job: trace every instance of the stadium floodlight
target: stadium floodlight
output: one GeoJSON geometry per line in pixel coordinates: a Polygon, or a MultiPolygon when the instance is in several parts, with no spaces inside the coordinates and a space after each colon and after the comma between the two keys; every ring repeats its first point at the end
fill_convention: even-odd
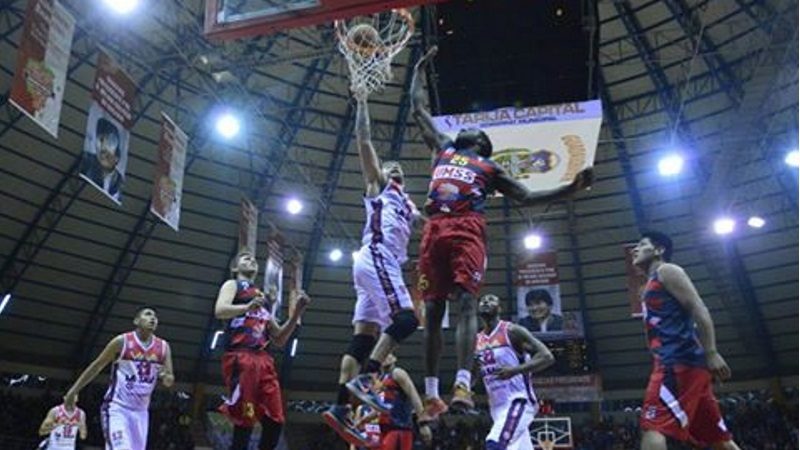
{"type": "Polygon", "coordinates": [[[241,123],[238,117],[229,112],[225,112],[218,117],[216,123],[216,130],[223,138],[230,139],[236,136],[239,132],[241,128],[241,123]]]}
{"type": "Polygon", "coordinates": [[[297,198],[293,198],[288,200],[286,204],[286,208],[289,213],[293,215],[297,215],[301,212],[303,208],[303,204],[297,198]]]}
{"type": "Polygon", "coordinates": [[[216,330],[214,334],[212,340],[210,344],[210,349],[215,349],[220,337],[224,334],[224,330],[216,330]]]}
{"type": "Polygon", "coordinates": [[[756,228],[762,228],[766,223],[766,221],[762,218],[758,216],[753,216],[749,218],[747,223],[749,227],[756,228]]]}
{"type": "Polygon", "coordinates": [[[295,357],[298,345],[298,340],[299,339],[295,338],[292,343],[290,354],[290,357],[294,358],[295,357]]]}
{"type": "Polygon", "coordinates": [[[715,233],[719,235],[725,235],[729,234],[733,232],[735,228],[735,221],[728,217],[723,217],[715,220],[713,224],[713,228],[715,233]]]}
{"type": "Polygon", "coordinates": [[[139,0],[104,0],[104,3],[114,11],[119,14],[125,15],[130,13],[138,7],[139,0]]]}
{"type": "Polygon", "coordinates": [[[340,260],[342,258],[343,254],[341,250],[337,248],[335,248],[330,252],[329,257],[331,261],[336,262],[340,260]]]}
{"type": "Polygon", "coordinates": [[[12,297],[11,293],[6,293],[3,297],[2,301],[0,303],[0,314],[2,314],[4,310],[10,301],[12,297]]]}
{"type": "Polygon", "coordinates": [[[788,166],[796,167],[800,166],[800,151],[794,150],[787,153],[785,157],[784,161],[788,166]]]}
{"type": "Polygon", "coordinates": [[[524,244],[525,248],[531,250],[540,248],[542,244],[542,237],[537,234],[528,234],[524,239],[524,244]]]}
{"type": "Polygon", "coordinates": [[[682,156],[677,154],[672,154],[662,158],[658,163],[658,167],[659,173],[663,176],[674,176],[678,174],[682,171],[683,167],[684,161],[682,156]]]}

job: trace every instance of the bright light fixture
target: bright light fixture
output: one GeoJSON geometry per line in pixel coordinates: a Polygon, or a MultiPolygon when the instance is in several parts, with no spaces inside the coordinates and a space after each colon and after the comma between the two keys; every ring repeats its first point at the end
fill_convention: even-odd
{"type": "Polygon", "coordinates": [[[541,247],[542,243],[542,237],[537,234],[528,234],[524,239],[524,245],[526,249],[537,249],[541,247]]]}
{"type": "Polygon", "coordinates": [[[298,344],[298,340],[299,339],[295,338],[292,343],[290,354],[290,357],[294,358],[295,357],[298,344]]]}
{"type": "Polygon", "coordinates": [[[231,113],[224,113],[217,118],[216,125],[216,131],[222,136],[227,139],[231,139],[239,133],[241,126],[239,119],[231,113]]]}
{"type": "Polygon", "coordinates": [[[659,161],[658,166],[659,173],[663,176],[673,176],[678,174],[682,171],[684,162],[683,158],[677,154],[673,154],[664,157],[659,161]]]}
{"type": "Polygon", "coordinates": [[[298,200],[293,198],[293,199],[288,200],[287,205],[286,203],[286,208],[289,213],[293,215],[299,214],[302,210],[303,208],[303,204],[298,200]]]}
{"type": "Polygon", "coordinates": [[[343,254],[341,250],[337,248],[335,249],[334,249],[330,252],[329,257],[331,261],[336,262],[340,260],[342,258],[343,254]]]}
{"type": "Polygon", "coordinates": [[[793,167],[797,167],[800,166],[800,151],[796,150],[795,150],[788,152],[784,160],[786,164],[793,167]]]}
{"type": "Polygon", "coordinates": [[[749,227],[756,228],[762,228],[766,223],[764,219],[758,216],[753,216],[749,218],[747,223],[749,227]]]}
{"type": "Polygon", "coordinates": [[[1,315],[7,305],[10,301],[12,297],[11,293],[6,293],[0,303],[0,313],[1,315]]]}
{"type": "Polygon", "coordinates": [[[214,334],[212,340],[210,344],[210,349],[215,349],[219,339],[224,333],[224,331],[222,330],[216,330],[214,334]]]}
{"type": "Polygon", "coordinates": [[[733,232],[735,228],[735,222],[732,218],[724,217],[718,219],[714,221],[713,226],[714,231],[716,234],[723,235],[729,234],[733,232]]]}
{"type": "Polygon", "coordinates": [[[104,0],[104,3],[109,7],[116,12],[120,14],[127,14],[133,11],[139,5],[139,0],[104,0]]]}

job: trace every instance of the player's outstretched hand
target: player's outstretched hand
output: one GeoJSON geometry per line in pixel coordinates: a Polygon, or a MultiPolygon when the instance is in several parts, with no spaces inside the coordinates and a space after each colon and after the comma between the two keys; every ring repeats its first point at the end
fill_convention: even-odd
{"type": "Polygon", "coordinates": [[[573,183],[572,187],[573,187],[572,191],[576,192],[590,188],[593,185],[595,177],[593,168],[587,168],[580,172],[576,177],[573,183]]]}
{"type": "Polygon", "coordinates": [[[167,371],[162,368],[162,369],[159,373],[159,378],[164,386],[168,388],[172,387],[174,383],[175,378],[173,374],[167,371]]]}
{"type": "Polygon", "coordinates": [[[720,381],[725,381],[731,377],[731,370],[725,360],[717,351],[707,353],[707,365],[714,378],[720,381]]]}
{"type": "Polygon", "coordinates": [[[262,292],[258,295],[251,300],[248,304],[248,310],[253,311],[258,309],[264,305],[265,301],[265,297],[262,292]]]}
{"type": "Polygon", "coordinates": [[[426,447],[430,447],[432,440],[432,432],[428,424],[419,424],[419,431],[420,437],[426,447]]]}
{"type": "Polygon", "coordinates": [[[507,380],[519,374],[519,370],[517,366],[506,366],[501,368],[492,375],[501,380],[507,380]]]}
{"type": "Polygon", "coordinates": [[[418,70],[426,65],[435,56],[438,51],[438,46],[435,45],[430,47],[426,53],[418,60],[415,66],[415,70],[419,71],[418,70]]]}
{"type": "Polygon", "coordinates": [[[306,308],[307,308],[311,301],[310,297],[301,289],[292,292],[290,303],[290,310],[295,316],[299,318],[304,312],[306,308]]]}

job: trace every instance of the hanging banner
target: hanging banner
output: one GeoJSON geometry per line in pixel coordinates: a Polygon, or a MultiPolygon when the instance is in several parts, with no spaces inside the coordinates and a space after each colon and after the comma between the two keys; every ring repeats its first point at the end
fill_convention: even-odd
{"type": "Polygon", "coordinates": [[[583,170],[593,166],[602,122],[602,106],[599,100],[592,101],[517,108],[502,108],[492,111],[440,116],[433,118],[438,130],[454,139],[459,131],[466,128],[481,128],[490,138],[494,148],[492,159],[503,167],[508,173],[534,191],[545,191],[571,184],[577,174],[583,170]]]}
{"type": "Polygon", "coordinates": [[[584,334],[582,315],[576,311],[563,311],[562,307],[557,262],[557,253],[552,251],[545,251],[532,254],[526,254],[519,260],[516,275],[517,297],[517,323],[530,331],[537,337],[544,340],[567,339],[581,338],[584,334]]]}
{"type": "Polygon", "coordinates": [[[83,178],[115,202],[121,205],[121,192],[123,187],[128,156],[130,136],[130,130],[133,125],[132,107],[137,89],[133,81],[108,55],[101,51],[97,60],[97,67],[92,94],[92,101],[88,109],[87,124],[80,173],[83,178]]]}
{"type": "Polygon", "coordinates": [[[256,256],[258,221],[258,211],[251,201],[243,197],[241,201],[238,243],[239,241],[239,252],[246,250],[256,256]]]}
{"type": "Polygon", "coordinates": [[[17,108],[54,137],[58,137],[58,129],[75,25],[75,20],[61,4],[54,0],[29,0],[18,50],[16,70],[8,100],[17,108]]]}
{"type": "Polygon", "coordinates": [[[273,316],[277,318],[283,301],[283,275],[284,271],[283,240],[279,233],[275,232],[269,238],[267,242],[267,256],[264,268],[264,292],[269,292],[274,289],[277,301],[271,306],[273,316]]]}
{"type": "Polygon", "coordinates": [[[177,232],[179,228],[180,212],[185,163],[188,141],[188,137],[166,114],[162,113],[162,120],[159,143],[153,186],[150,211],[177,232]]]}
{"type": "Polygon", "coordinates": [[[624,244],[623,249],[625,260],[626,282],[628,294],[628,299],[631,313],[631,317],[638,318],[642,318],[642,308],[641,293],[647,281],[646,275],[638,268],[633,263],[633,250],[637,244],[624,244]]]}

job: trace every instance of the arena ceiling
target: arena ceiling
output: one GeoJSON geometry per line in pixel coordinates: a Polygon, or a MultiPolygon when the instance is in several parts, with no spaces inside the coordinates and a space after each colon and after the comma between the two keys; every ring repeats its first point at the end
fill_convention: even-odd
{"type": "MultiPolygon", "coordinates": [[[[7,103],[26,3],[10,0],[0,8],[0,245],[3,291],[14,297],[0,319],[0,360],[74,369],[96,354],[110,337],[129,328],[133,310],[143,302],[159,307],[160,334],[171,341],[179,380],[219,382],[218,352],[203,364],[215,323],[210,319],[213,302],[236,244],[240,197],[247,194],[261,208],[259,259],[263,261],[270,225],[279,229],[290,246],[307,255],[307,287],[314,301],[305,319],[288,387],[303,390],[330,389],[336,382],[339,356],[347,346],[354,295],[348,257],[335,264],[326,257],[332,247],[355,250],[363,223],[362,182],[352,136],[354,106],[347,93],[346,69],[327,25],[296,30],[254,40],[212,44],[202,37],[202,0],[150,1],[133,16],[111,16],[97,1],[63,0],[77,21],[58,140],[49,136],[7,103]],[[137,82],[139,89],[123,205],[116,206],[76,177],[97,53],[101,47],[117,59],[137,82]],[[162,110],[190,134],[180,232],[172,231],[147,212],[162,110]],[[222,103],[243,110],[247,123],[240,139],[224,143],[213,135],[208,113],[222,103]],[[283,204],[290,194],[303,198],[307,206],[299,216],[286,215],[283,204]]],[[[600,89],[605,111],[593,190],[543,209],[506,208],[500,200],[490,205],[488,290],[509,298],[508,281],[525,232],[535,225],[557,251],[565,309],[583,309],[598,368],[608,389],[643,385],[650,361],[644,346],[641,323],[629,317],[621,244],[634,240],[641,229],[656,228],[672,233],[677,245],[675,260],[685,266],[714,315],[719,345],[738,379],[798,373],[798,172],[782,163],[786,149],[797,148],[798,98],[797,2],[778,0],[600,0],[600,89]],[[768,221],[762,230],[741,229],[724,241],[710,232],[710,220],[722,210],[741,216],[758,213],[768,221]],[[664,181],[654,170],[659,156],[672,145],[680,145],[691,155],[690,170],[676,181],[664,181]]],[[[409,63],[420,51],[416,42],[395,59],[395,82],[371,101],[374,140],[382,155],[398,155],[405,167],[413,200],[422,203],[429,175],[429,156],[408,113],[409,63]]],[[[421,377],[422,333],[416,333],[400,352],[402,364],[421,377]]],[[[443,374],[454,369],[455,354],[445,353],[443,374]]],[[[417,253],[419,235],[409,247],[417,253]]]]}

